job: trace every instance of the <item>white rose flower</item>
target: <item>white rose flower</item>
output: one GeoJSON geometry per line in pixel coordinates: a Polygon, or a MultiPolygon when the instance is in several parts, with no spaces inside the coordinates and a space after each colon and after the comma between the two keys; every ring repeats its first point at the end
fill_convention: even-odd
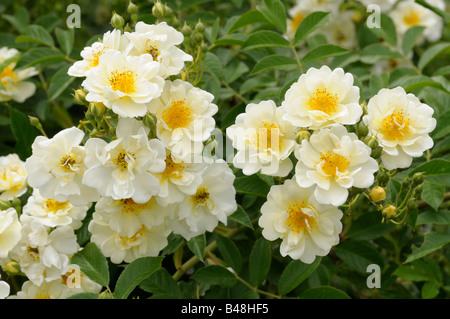
{"type": "Polygon", "coordinates": [[[203,173],[203,179],[195,194],[187,196],[185,200],[177,204],[169,205],[173,207],[168,223],[173,232],[181,235],[188,240],[207,231],[212,232],[219,222],[227,225],[227,217],[236,211],[237,207],[236,197],[235,199],[236,192],[233,184],[235,177],[232,171],[225,162],[221,160],[217,160],[206,168],[203,173]]]}
{"type": "MultiPolygon", "coordinates": [[[[4,299],[9,296],[10,292],[10,287],[8,283],[0,280],[0,299],[4,299]]],[[[1,274],[0,277],[1,279],[1,274]]]]}
{"type": "Polygon", "coordinates": [[[24,194],[27,190],[27,179],[28,175],[23,161],[21,161],[17,154],[9,154],[9,155],[0,157],[0,193],[1,191],[0,199],[7,200],[11,200],[24,194]]]}
{"type": "Polygon", "coordinates": [[[155,175],[160,181],[160,190],[156,197],[158,203],[163,206],[183,201],[187,195],[194,195],[202,181],[202,175],[203,171],[207,166],[203,163],[188,163],[181,161],[177,161],[173,159],[170,153],[167,153],[165,162],[167,163],[164,172],[155,175]]]}
{"type": "Polygon", "coordinates": [[[165,147],[171,151],[172,156],[178,160],[188,162],[193,161],[192,156],[200,154],[203,150],[203,142],[209,138],[215,126],[215,122],[213,115],[217,113],[218,109],[217,105],[212,103],[214,96],[208,92],[200,89],[187,82],[178,79],[172,82],[167,80],[161,97],[150,102],[148,110],[157,116],[157,136],[163,143],[165,147]]]}
{"type": "Polygon", "coordinates": [[[93,214],[93,218],[88,227],[89,232],[92,234],[91,241],[95,243],[106,257],[111,258],[111,262],[118,264],[124,262],[129,263],[140,257],[153,256],[157,256],[160,252],[168,243],[167,236],[171,233],[165,222],[165,216],[169,211],[165,208],[160,207],[153,198],[147,203],[137,204],[131,199],[125,199],[118,201],[113,201],[106,199],[101,199],[96,206],[96,210],[93,214]]]}
{"type": "Polygon", "coordinates": [[[81,85],[89,92],[86,96],[86,100],[90,102],[101,102],[115,113],[122,117],[134,117],[143,116],[148,112],[147,105],[151,100],[160,96],[164,85],[164,81],[158,74],[160,65],[152,59],[151,55],[146,54],[139,56],[128,56],[121,52],[114,50],[110,50],[100,56],[98,66],[86,72],[86,78],[81,85]]]}
{"type": "Polygon", "coordinates": [[[137,120],[128,118],[119,118],[116,130],[117,139],[109,143],[99,138],[91,138],[85,143],[86,155],[85,161],[87,168],[83,178],[83,183],[94,188],[99,192],[101,196],[108,196],[118,199],[131,198],[138,203],[144,203],[159,192],[159,182],[154,174],[163,172],[165,168],[165,150],[161,142],[156,139],[148,140],[149,129],[144,126],[143,123],[137,120]]]}
{"type": "Polygon", "coordinates": [[[0,211],[0,258],[3,259],[7,258],[9,253],[15,246],[21,238],[21,233],[22,225],[19,220],[16,210],[13,208],[9,208],[6,210],[0,211]]]}
{"type": "Polygon", "coordinates": [[[413,157],[419,157],[423,155],[423,152],[433,147],[433,140],[429,135],[436,126],[436,120],[432,117],[434,110],[429,106],[423,103],[414,95],[410,93],[407,94],[404,89],[400,87],[392,89],[383,89],[376,95],[369,100],[367,107],[368,114],[363,117],[363,121],[368,127],[371,134],[377,138],[378,142],[383,148],[383,153],[381,157],[382,163],[387,169],[406,168],[411,165],[413,157]]]}
{"type": "Polygon", "coordinates": [[[82,220],[85,218],[89,205],[79,206],[74,206],[68,201],[60,202],[53,199],[41,196],[38,190],[34,188],[32,196],[29,197],[27,202],[23,207],[23,214],[31,216],[47,227],[53,227],[69,225],[75,230],[80,228],[82,225],[82,220]]]}
{"type": "Polygon", "coordinates": [[[68,200],[75,205],[85,205],[86,203],[98,200],[98,193],[92,188],[82,184],[82,178],[86,167],[84,163],[85,154],[85,149],[80,144],[84,137],[84,132],[77,128],[73,127],[58,132],[52,139],[42,136],[38,136],[32,145],[32,155],[26,160],[25,165],[28,175],[28,183],[32,188],[37,188],[42,196],[63,202],[68,200]]]}
{"type": "Polygon", "coordinates": [[[286,93],[285,98],[281,106],[287,113],[282,117],[294,126],[312,129],[316,129],[336,123],[354,125],[360,118],[362,114],[362,109],[359,103],[360,96],[358,87],[353,85],[354,80],[352,74],[344,72],[343,68],[337,68],[332,71],[328,66],[322,66],[320,69],[310,68],[306,73],[301,75],[298,81],[291,86],[286,93]]]}
{"type": "Polygon", "coordinates": [[[340,11],[331,15],[330,14],[329,23],[322,28],[317,31],[324,34],[327,39],[329,43],[337,45],[347,49],[352,50],[356,48],[358,44],[357,42],[356,29],[355,24],[353,20],[353,11],[348,10],[344,11],[340,11]]]}
{"type": "Polygon", "coordinates": [[[61,226],[51,230],[30,216],[23,214],[20,218],[22,225],[22,236],[19,242],[12,250],[9,255],[10,258],[18,262],[21,270],[35,285],[40,286],[44,281],[48,282],[59,278],[66,273],[69,265],[69,258],[78,251],[79,247],[76,236],[72,227],[68,226],[61,226]]]}
{"type": "Polygon", "coordinates": [[[344,204],[348,196],[348,188],[354,187],[363,188],[370,187],[374,181],[374,174],[378,169],[377,161],[370,157],[371,152],[371,148],[358,139],[357,135],[353,133],[348,133],[345,127],[341,125],[334,125],[334,126],[320,130],[310,136],[310,140],[303,140],[301,146],[295,151],[295,155],[298,160],[295,172],[295,177],[298,184],[302,187],[316,186],[314,192],[317,201],[323,204],[331,204],[337,206],[344,204]]]}
{"type": "MultiPolygon", "coordinates": [[[[0,72],[0,102],[12,100],[22,103],[36,92],[36,85],[29,81],[23,81],[26,79],[34,76],[40,73],[33,67],[27,68],[19,70],[15,70],[16,63],[12,62],[0,72]]],[[[4,63],[7,60],[13,57],[19,53],[16,49],[12,48],[2,47],[0,50],[0,63],[4,63]]]]}
{"type": "Polygon", "coordinates": [[[342,230],[342,225],[341,220],[343,213],[337,208],[331,205],[325,205],[318,202],[314,195],[314,187],[302,188],[293,180],[287,180],[284,184],[272,186],[267,197],[267,201],[261,206],[261,216],[259,219],[259,226],[263,228],[262,234],[265,239],[272,241],[281,238],[280,252],[282,256],[289,256],[294,259],[310,264],[315,260],[316,256],[324,256],[328,254],[331,248],[339,243],[339,235],[342,230]]]}
{"type": "Polygon", "coordinates": [[[96,294],[99,294],[102,289],[102,286],[92,280],[81,271],[79,265],[69,265],[68,270],[66,274],[62,275],[62,282],[68,289],[68,297],[77,294],[77,293],[88,292],[96,294]]]}
{"type": "Polygon", "coordinates": [[[16,295],[12,295],[7,299],[65,299],[72,295],[69,288],[64,284],[61,278],[47,282],[43,282],[42,284],[38,285],[33,282],[29,280],[24,282],[22,286],[20,291],[18,291],[16,295]]]}
{"type": "Polygon", "coordinates": [[[183,42],[184,38],[183,34],[167,24],[166,22],[162,22],[156,25],[150,25],[140,21],[135,25],[135,32],[127,32],[125,33],[131,44],[127,50],[128,55],[136,55],[149,54],[152,56],[153,60],[159,62],[161,66],[158,74],[165,79],[170,76],[179,74],[183,68],[185,62],[193,60],[192,56],[179,49],[177,46],[183,42]]]}
{"type": "MultiPolygon", "coordinates": [[[[400,1],[390,13],[390,16],[395,24],[396,30],[400,38],[404,35],[408,29],[414,26],[423,26],[426,28],[423,32],[421,42],[425,39],[429,41],[434,42],[441,38],[443,26],[443,19],[432,11],[417,3],[412,0],[406,0],[404,1],[400,1]]],[[[431,5],[445,11],[445,4],[443,0],[428,0],[427,2],[431,5]]]]}
{"type": "Polygon", "coordinates": [[[238,151],[233,160],[233,166],[243,169],[244,175],[251,175],[259,171],[264,174],[275,176],[287,176],[293,167],[289,156],[296,145],[296,129],[287,121],[282,119],[285,114],[283,109],[277,107],[273,101],[269,100],[256,104],[252,103],[246,106],[245,113],[239,114],[236,118],[236,123],[227,128],[226,134],[232,141],[234,146],[238,151]]]}
{"type": "Polygon", "coordinates": [[[80,77],[86,77],[86,72],[92,68],[97,67],[99,63],[99,59],[101,55],[110,50],[124,51],[128,44],[128,40],[125,35],[124,36],[119,29],[115,29],[112,31],[107,31],[103,36],[102,41],[95,42],[90,46],[83,49],[80,54],[83,59],[74,63],[68,70],[68,74],[71,76],[80,77]]]}

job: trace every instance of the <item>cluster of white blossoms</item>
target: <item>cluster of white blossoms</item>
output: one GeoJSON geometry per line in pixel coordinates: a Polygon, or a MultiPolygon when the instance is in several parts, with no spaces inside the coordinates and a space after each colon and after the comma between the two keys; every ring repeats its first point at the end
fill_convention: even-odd
{"type": "Polygon", "coordinates": [[[38,71],[33,67],[19,69],[15,69],[16,65],[15,59],[19,54],[19,50],[12,48],[2,47],[0,50],[0,64],[8,63],[2,68],[0,68],[0,102],[6,102],[12,100],[19,103],[22,103],[36,92],[36,85],[30,81],[23,81],[38,74],[38,71]]]}
{"type": "Polygon", "coordinates": [[[272,186],[266,202],[262,207],[259,224],[263,229],[263,236],[269,240],[282,239],[280,250],[282,256],[289,256],[307,263],[313,262],[316,256],[325,256],[339,241],[339,234],[342,229],[341,219],[343,214],[338,208],[348,200],[350,189],[354,187],[363,189],[371,187],[381,164],[387,170],[409,167],[413,157],[420,157],[423,152],[433,146],[433,140],[427,135],[436,127],[436,120],[432,118],[433,109],[399,87],[392,89],[383,89],[369,100],[366,112],[360,102],[360,89],[354,85],[353,75],[340,68],[332,70],[326,65],[319,69],[311,68],[287,89],[284,100],[278,108],[272,100],[247,105],[246,112],[238,116],[235,123],[226,130],[237,152],[232,163],[246,175],[261,173],[274,176],[288,177],[294,165],[289,157],[292,151],[297,161],[292,178],[286,180],[283,184],[272,186]],[[377,141],[382,150],[380,162],[372,157],[373,149],[366,144],[368,139],[377,141]],[[360,137],[347,129],[355,124],[367,126],[369,135],[360,137]]]}

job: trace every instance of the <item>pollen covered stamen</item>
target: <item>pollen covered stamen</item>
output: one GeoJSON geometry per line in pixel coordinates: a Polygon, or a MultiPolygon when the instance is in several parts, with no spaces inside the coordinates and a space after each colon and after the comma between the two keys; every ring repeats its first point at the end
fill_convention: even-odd
{"type": "Polygon", "coordinates": [[[207,189],[203,187],[199,187],[201,188],[198,188],[196,194],[192,196],[193,201],[197,204],[202,204],[206,202],[209,198],[209,193],[207,189]]]}
{"type": "Polygon", "coordinates": [[[132,213],[137,214],[149,206],[149,202],[143,203],[137,203],[131,198],[125,198],[127,199],[122,199],[120,200],[122,207],[122,212],[125,213],[132,213]]]}
{"type": "Polygon", "coordinates": [[[328,151],[328,152],[320,154],[320,161],[322,164],[322,170],[325,174],[333,176],[336,176],[338,172],[343,173],[347,168],[350,164],[350,162],[348,159],[341,155],[328,151]]]}
{"type": "Polygon", "coordinates": [[[405,24],[411,27],[411,26],[415,26],[419,24],[420,22],[420,18],[418,14],[414,11],[411,10],[408,15],[404,16],[403,20],[405,24]]]}
{"type": "Polygon", "coordinates": [[[166,158],[165,163],[166,161],[166,167],[162,175],[161,184],[169,178],[180,178],[183,176],[183,172],[184,166],[182,163],[178,163],[174,162],[170,154],[166,158]]]}
{"type": "Polygon", "coordinates": [[[317,89],[309,99],[306,103],[309,106],[310,110],[314,110],[321,111],[329,115],[333,114],[337,109],[339,100],[337,94],[329,93],[326,88],[324,89],[317,89]]]}
{"type": "Polygon", "coordinates": [[[134,155],[123,150],[118,155],[113,161],[114,164],[118,166],[121,170],[125,170],[129,168],[128,167],[129,163],[135,160],[134,155]]]}
{"type": "Polygon", "coordinates": [[[101,55],[105,52],[105,50],[104,48],[100,48],[93,52],[91,59],[88,59],[90,69],[91,68],[95,67],[99,65],[99,59],[101,55]]]}
{"type": "Polygon", "coordinates": [[[395,110],[392,114],[382,120],[382,127],[386,136],[391,139],[400,139],[398,140],[404,139],[406,134],[408,134],[410,126],[410,120],[408,116],[404,114],[403,110],[395,110]]]}
{"type": "Polygon", "coordinates": [[[289,228],[294,232],[298,233],[302,231],[306,230],[310,232],[317,222],[316,218],[307,214],[302,211],[306,206],[303,200],[301,203],[295,202],[290,204],[287,209],[288,216],[286,222],[289,228]]]}
{"type": "Polygon", "coordinates": [[[46,210],[51,213],[55,214],[60,210],[64,210],[68,207],[69,203],[68,201],[64,202],[56,201],[52,199],[49,198],[44,201],[44,205],[46,210]]]}
{"type": "Polygon", "coordinates": [[[120,91],[126,94],[129,94],[134,92],[135,88],[136,74],[134,72],[129,70],[127,71],[120,72],[116,70],[116,71],[111,72],[110,77],[108,78],[110,86],[114,91],[120,91]]]}
{"type": "Polygon", "coordinates": [[[182,128],[189,126],[192,120],[192,113],[190,107],[186,103],[184,99],[179,101],[173,101],[169,107],[162,112],[162,119],[170,129],[182,128]]]}
{"type": "Polygon", "coordinates": [[[60,161],[60,167],[61,167],[67,172],[72,172],[76,170],[75,168],[76,160],[73,155],[65,155],[60,161]]]}
{"type": "Polygon", "coordinates": [[[273,150],[278,151],[280,147],[281,139],[279,127],[274,123],[270,123],[264,122],[262,127],[258,128],[257,133],[255,137],[255,142],[258,149],[262,151],[266,151],[270,149],[273,150]]]}
{"type": "Polygon", "coordinates": [[[148,40],[147,39],[145,49],[145,53],[147,53],[151,55],[153,59],[153,61],[158,61],[159,54],[159,50],[157,46],[158,45],[156,45],[152,43],[148,40]]]}

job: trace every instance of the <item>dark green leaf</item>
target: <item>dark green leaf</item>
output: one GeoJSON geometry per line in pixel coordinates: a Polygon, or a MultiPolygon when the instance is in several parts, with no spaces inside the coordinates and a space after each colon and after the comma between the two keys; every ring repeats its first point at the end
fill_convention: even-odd
{"type": "Polygon", "coordinates": [[[17,109],[9,106],[10,121],[11,129],[14,136],[16,140],[15,151],[22,160],[26,160],[32,154],[32,150],[31,146],[38,135],[38,131],[31,125],[28,116],[23,113],[17,109]]]}
{"type": "Polygon", "coordinates": [[[329,286],[320,286],[322,287],[317,287],[306,290],[299,295],[300,300],[301,299],[351,299],[348,295],[348,294],[343,291],[333,287],[329,286]]]}
{"type": "Polygon", "coordinates": [[[287,25],[286,12],[283,3],[279,0],[263,0],[263,4],[261,6],[257,6],[257,8],[267,20],[281,31],[285,33],[287,29],[287,25]]]}
{"type": "Polygon", "coordinates": [[[67,72],[70,66],[71,65],[68,65],[61,68],[55,73],[50,82],[48,90],[48,96],[49,100],[53,100],[57,98],[75,79],[75,77],[69,76],[67,72]]]}
{"type": "Polygon", "coordinates": [[[417,65],[420,70],[422,70],[435,58],[440,54],[446,51],[450,48],[450,43],[446,42],[442,43],[438,43],[428,48],[421,56],[419,60],[417,65]]]}
{"type": "Polygon", "coordinates": [[[421,291],[421,295],[423,299],[432,299],[434,298],[439,294],[440,286],[436,281],[427,281],[422,287],[421,291]]]}
{"type": "Polygon", "coordinates": [[[286,295],[298,286],[312,274],[316,269],[319,265],[321,261],[321,257],[317,257],[313,263],[309,264],[304,263],[299,260],[294,260],[289,263],[283,271],[280,278],[278,285],[278,291],[280,295],[286,295]]]}
{"type": "Polygon", "coordinates": [[[450,242],[450,234],[442,234],[434,232],[424,234],[424,241],[421,247],[412,247],[412,253],[408,257],[404,263],[408,263],[425,256],[436,250],[441,248],[450,242]]]}
{"type": "Polygon", "coordinates": [[[13,15],[2,14],[2,18],[8,21],[15,29],[21,33],[24,31],[29,22],[29,17],[28,10],[22,6],[18,6],[15,11],[13,15]]]}
{"type": "Polygon", "coordinates": [[[426,27],[420,26],[415,26],[408,29],[403,37],[402,42],[402,49],[404,56],[408,55],[415,45],[421,36],[425,28],[426,27]]]}
{"type": "Polygon", "coordinates": [[[397,58],[401,58],[402,56],[400,53],[393,51],[385,45],[379,43],[376,43],[365,46],[362,50],[360,56],[360,60],[364,63],[373,64],[381,60],[397,58]]]}
{"type": "Polygon", "coordinates": [[[265,198],[269,192],[270,188],[266,183],[261,183],[261,180],[255,175],[250,175],[252,176],[237,177],[234,182],[234,186],[237,193],[244,194],[249,194],[259,196],[265,198]]]}
{"type": "Polygon", "coordinates": [[[335,251],[339,258],[343,260],[345,264],[358,271],[363,274],[367,274],[367,267],[371,264],[376,264],[382,268],[384,264],[384,259],[375,248],[371,246],[369,242],[363,241],[349,240],[342,243],[335,247],[335,251]]]}
{"type": "Polygon", "coordinates": [[[297,45],[302,41],[310,34],[314,31],[324,26],[328,23],[328,19],[330,12],[323,12],[317,11],[310,14],[302,20],[296,30],[293,43],[297,45]]]}
{"type": "Polygon", "coordinates": [[[269,244],[265,239],[261,237],[255,243],[250,254],[249,261],[249,272],[250,280],[255,286],[259,286],[265,279],[270,269],[271,263],[271,256],[272,258],[271,248],[269,244]]]}
{"type": "Polygon", "coordinates": [[[161,268],[139,284],[139,287],[145,291],[153,294],[152,298],[161,298],[168,299],[181,298],[181,291],[172,277],[169,273],[165,268],[161,268]]]}
{"type": "Polygon", "coordinates": [[[434,159],[420,165],[409,172],[408,176],[411,177],[416,173],[418,172],[422,172],[425,176],[432,176],[445,175],[450,174],[450,161],[443,159],[434,159]]]}
{"type": "Polygon", "coordinates": [[[222,257],[227,264],[232,268],[233,268],[236,273],[240,272],[242,264],[242,258],[239,249],[233,240],[220,236],[218,236],[216,240],[219,251],[222,257]]]}
{"type": "Polygon", "coordinates": [[[63,61],[65,58],[63,53],[57,50],[49,48],[33,48],[22,55],[17,64],[15,68],[23,68],[36,65],[41,63],[48,62],[53,61],[51,62],[56,62],[63,61]]]}
{"type": "Polygon", "coordinates": [[[425,180],[422,193],[421,198],[426,202],[436,211],[437,211],[441,203],[443,202],[445,190],[445,186],[440,184],[436,184],[428,181],[429,180],[425,180]]]}
{"type": "Polygon", "coordinates": [[[339,46],[331,44],[326,44],[318,47],[314,49],[309,52],[301,59],[301,63],[303,64],[317,60],[322,59],[326,59],[326,58],[339,56],[347,53],[349,51],[348,50],[339,46]]]}
{"type": "Polygon", "coordinates": [[[65,54],[68,55],[71,53],[73,47],[74,41],[74,29],[64,30],[60,28],[55,28],[55,33],[58,43],[65,54]]]}
{"type": "Polygon", "coordinates": [[[433,279],[432,278],[429,272],[422,268],[416,267],[403,266],[399,266],[393,273],[393,275],[397,276],[407,281],[427,281],[431,279],[433,279]]]}
{"type": "Polygon", "coordinates": [[[392,20],[387,14],[383,13],[382,13],[380,17],[380,28],[371,28],[369,29],[379,37],[384,40],[392,46],[395,47],[397,44],[397,35],[395,25],[392,20]]]}
{"type": "Polygon", "coordinates": [[[380,237],[394,229],[396,225],[389,223],[382,223],[382,215],[377,211],[375,212],[367,213],[362,215],[352,222],[351,226],[347,235],[348,238],[359,240],[372,240],[380,237]]]}
{"type": "Polygon", "coordinates": [[[258,23],[265,23],[269,22],[267,20],[261,12],[257,10],[251,10],[242,14],[233,24],[228,31],[228,33],[232,33],[237,30],[247,25],[258,23]]]}
{"type": "Polygon", "coordinates": [[[248,38],[244,45],[244,49],[248,50],[266,47],[289,47],[290,45],[289,41],[282,36],[278,33],[273,31],[267,30],[262,30],[251,34],[248,38]]]}
{"type": "Polygon", "coordinates": [[[245,211],[243,207],[240,205],[238,205],[236,212],[235,212],[227,218],[229,219],[245,226],[249,227],[250,229],[254,229],[250,219],[248,215],[245,211]]]}
{"type": "Polygon", "coordinates": [[[221,81],[223,78],[223,65],[219,58],[211,52],[207,52],[205,56],[205,67],[208,72],[218,80],[221,81]]]}
{"type": "Polygon", "coordinates": [[[224,287],[230,288],[236,284],[237,280],[233,274],[228,270],[220,266],[214,265],[210,265],[199,269],[192,275],[192,278],[198,282],[211,285],[218,285],[224,287]]]}
{"type": "Polygon", "coordinates": [[[187,243],[188,248],[201,260],[203,261],[204,256],[204,252],[206,244],[206,238],[204,234],[196,236],[190,239],[187,243]]]}
{"type": "Polygon", "coordinates": [[[17,43],[30,42],[32,42],[40,44],[51,47],[54,46],[54,42],[52,37],[50,33],[43,27],[39,25],[29,25],[24,29],[23,33],[24,34],[17,37],[16,40],[17,43]]]}
{"type": "Polygon", "coordinates": [[[271,55],[263,58],[257,62],[251,73],[251,74],[255,74],[264,71],[272,69],[283,69],[296,67],[298,66],[298,62],[293,58],[283,55],[271,55]]]}
{"type": "Polygon", "coordinates": [[[161,265],[163,257],[142,257],[138,259],[127,265],[123,271],[120,275],[118,279],[115,287],[114,296],[117,299],[126,299],[129,295],[142,281],[161,268],[161,265]]]}
{"type": "Polygon", "coordinates": [[[445,225],[450,225],[450,211],[448,210],[438,210],[440,211],[427,210],[419,215],[417,220],[416,225],[430,224],[445,225]]]}
{"type": "Polygon", "coordinates": [[[109,273],[108,264],[107,260],[96,245],[94,242],[90,242],[80,251],[75,254],[71,257],[71,263],[79,266],[81,271],[86,275],[92,280],[101,285],[106,287],[109,283],[109,273]]]}
{"type": "Polygon", "coordinates": [[[81,292],[83,293],[78,293],[67,298],[68,299],[98,299],[98,295],[94,293],[86,292],[81,292]]]}

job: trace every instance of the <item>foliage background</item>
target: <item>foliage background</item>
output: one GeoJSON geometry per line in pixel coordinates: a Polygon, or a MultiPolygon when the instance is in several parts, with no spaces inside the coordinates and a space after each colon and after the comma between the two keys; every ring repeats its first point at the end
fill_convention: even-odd
{"type": "MultiPolygon", "coordinates": [[[[378,30],[368,29],[365,23],[368,15],[363,6],[355,1],[346,1],[345,6],[356,9],[357,50],[349,51],[328,43],[323,35],[308,34],[290,42],[281,36],[286,27],[286,9],[293,5],[293,1],[193,0],[186,1],[168,0],[166,4],[175,14],[166,18],[169,24],[180,29],[185,23],[192,28],[192,39],[187,37],[182,49],[204,48],[199,73],[191,72],[189,79],[201,76],[195,85],[214,94],[219,111],[215,118],[218,127],[224,132],[248,103],[271,98],[279,105],[290,85],[309,67],[327,64],[332,68],[341,67],[354,75],[356,84],[361,88],[361,102],[365,102],[382,88],[400,86],[413,93],[434,109],[438,125],[432,135],[436,145],[422,158],[416,159],[410,169],[400,172],[387,183],[387,201],[405,197],[403,182],[417,171],[425,174],[422,198],[403,224],[383,223],[380,211],[361,196],[351,207],[345,208],[344,227],[340,243],[326,256],[309,265],[279,256],[278,242],[269,242],[264,239],[256,222],[271,185],[278,184],[281,180],[263,175],[245,176],[235,169],[239,209],[230,219],[227,227],[219,227],[215,232],[197,237],[186,243],[181,237],[172,235],[160,257],[141,259],[129,265],[113,265],[89,241],[87,226],[90,214],[77,234],[80,245],[87,247],[71,261],[80,264],[83,271],[105,287],[102,297],[198,298],[446,298],[450,297],[450,198],[448,190],[450,186],[450,81],[450,32],[448,14],[439,12],[445,19],[442,37],[438,42],[415,45],[419,28],[404,38],[397,38],[388,16],[382,15],[382,28],[378,30]],[[405,59],[412,52],[411,65],[378,75],[371,72],[372,65],[380,61],[395,58],[405,59]],[[381,289],[369,289],[366,284],[368,264],[378,264],[381,268],[381,289]],[[200,19],[204,27],[194,31],[200,19]],[[233,267],[234,273],[227,271],[226,267],[233,267]]],[[[84,120],[86,108],[73,101],[73,93],[81,84],[80,80],[66,75],[67,68],[80,57],[79,52],[111,28],[110,21],[113,10],[131,22],[127,1],[22,1],[4,0],[0,5],[0,46],[14,47],[22,52],[17,67],[37,66],[41,74],[31,79],[38,87],[36,94],[22,104],[11,102],[0,109],[0,156],[16,152],[24,161],[31,153],[31,144],[40,132],[30,124],[28,115],[38,118],[48,136],[84,120]],[[81,7],[81,29],[68,29],[66,8],[72,2],[81,7]],[[28,25],[39,25],[46,31],[30,35],[28,25]]],[[[137,20],[155,24],[156,18],[152,13],[153,1],[134,1],[139,8],[137,20]]],[[[311,29],[326,23],[326,16],[318,16],[311,29]]],[[[98,298],[88,294],[77,297],[98,298]]]]}

